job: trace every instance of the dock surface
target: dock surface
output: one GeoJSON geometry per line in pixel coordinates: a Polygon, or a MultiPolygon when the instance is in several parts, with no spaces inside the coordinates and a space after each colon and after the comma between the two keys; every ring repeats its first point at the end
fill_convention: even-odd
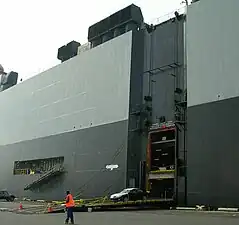
{"type": "MultiPolygon", "coordinates": [[[[145,211],[103,212],[80,213],[75,213],[75,220],[76,224],[89,225],[147,225],[193,225],[239,225],[239,213],[208,212],[179,211],[161,211],[145,211]]],[[[44,224],[55,225],[64,224],[65,214],[54,214],[32,215],[17,214],[10,212],[0,212],[1,225],[40,225],[44,224]]],[[[0,207],[16,207],[10,204],[12,203],[0,203],[0,207]]]]}

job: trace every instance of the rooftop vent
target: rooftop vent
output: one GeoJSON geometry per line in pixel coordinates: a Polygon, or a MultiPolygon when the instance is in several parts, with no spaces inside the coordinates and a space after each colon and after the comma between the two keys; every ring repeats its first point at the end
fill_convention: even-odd
{"type": "Polygon", "coordinates": [[[88,32],[88,41],[92,43],[92,47],[94,47],[111,39],[131,30],[137,30],[143,23],[143,16],[140,8],[133,4],[115,13],[108,17],[93,25],[89,27],[88,32]]]}
{"type": "Polygon", "coordinates": [[[78,48],[81,44],[75,41],[72,41],[70,42],[66,45],[63,46],[58,49],[58,53],[57,58],[63,62],[77,55],[78,49],[78,48]]]}
{"type": "Polygon", "coordinates": [[[17,84],[18,74],[18,73],[12,71],[8,73],[5,73],[3,72],[0,77],[0,91],[3,91],[17,84]]]}

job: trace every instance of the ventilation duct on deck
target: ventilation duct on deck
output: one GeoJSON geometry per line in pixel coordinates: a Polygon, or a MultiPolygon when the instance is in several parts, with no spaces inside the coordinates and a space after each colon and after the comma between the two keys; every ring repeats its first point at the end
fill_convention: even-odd
{"type": "Polygon", "coordinates": [[[78,48],[81,44],[75,41],[72,41],[70,42],[66,45],[63,46],[58,49],[58,53],[57,58],[63,62],[77,55],[78,52],[78,48]]]}
{"type": "Polygon", "coordinates": [[[17,84],[18,77],[18,73],[12,71],[8,73],[6,73],[3,71],[1,71],[0,76],[0,91],[3,91],[17,84]]]}
{"type": "Polygon", "coordinates": [[[92,47],[97,47],[96,46],[101,44],[131,30],[136,30],[142,26],[143,22],[143,16],[140,8],[133,4],[115,13],[108,17],[93,25],[89,27],[88,32],[88,41],[92,43],[92,47]]]}

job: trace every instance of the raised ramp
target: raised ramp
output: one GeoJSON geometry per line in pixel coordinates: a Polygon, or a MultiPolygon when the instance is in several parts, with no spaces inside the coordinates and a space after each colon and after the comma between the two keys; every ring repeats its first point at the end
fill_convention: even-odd
{"type": "Polygon", "coordinates": [[[36,180],[30,184],[25,187],[24,190],[27,190],[35,188],[41,186],[41,185],[46,183],[53,178],[57,176],[61,175],[65,172],[63,167],[61,166],[63,165],[57,165],[54,167],[49,171],[41,176],[36,180]]]}

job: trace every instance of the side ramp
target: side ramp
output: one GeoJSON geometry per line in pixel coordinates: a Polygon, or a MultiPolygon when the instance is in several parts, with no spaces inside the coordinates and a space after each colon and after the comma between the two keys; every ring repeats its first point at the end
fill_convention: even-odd
{"type": "Polygon", "coordinates": [[[61,167],[63,166],[59,164],[57,165],[47,172],[41,176],[36,180],[32,182],[33,183],[27,185],[24,189],[24,190],[28,190],[39,187],[40,186],[45,183],[46,183],[53,178],[57,176],[61,175],[65,172],[63,167],[61,167]]]}
{"type": "MultiPolygon", "coordinates": [[[[87,212],[108,211],[119,211],[128,210],[126,211],[133,210],[143,210],[164,209],[169,209],[174,206],[174,202],[173,199],[160,199],[150,200],[138,201],[118,202],[114,202],[102,199],[101,203],[99,200],[98,202],[95,200],[91,202],[81,202],[76,201],[76,206],[74,209],[75,212],[87,212]]],[[[51,211],[48,212],[51,213],[61,213],[65,212],[65,208],[63,204],[61,203],[56,204],[55,202],[55,207],[53,206],[51,211]]]]}

